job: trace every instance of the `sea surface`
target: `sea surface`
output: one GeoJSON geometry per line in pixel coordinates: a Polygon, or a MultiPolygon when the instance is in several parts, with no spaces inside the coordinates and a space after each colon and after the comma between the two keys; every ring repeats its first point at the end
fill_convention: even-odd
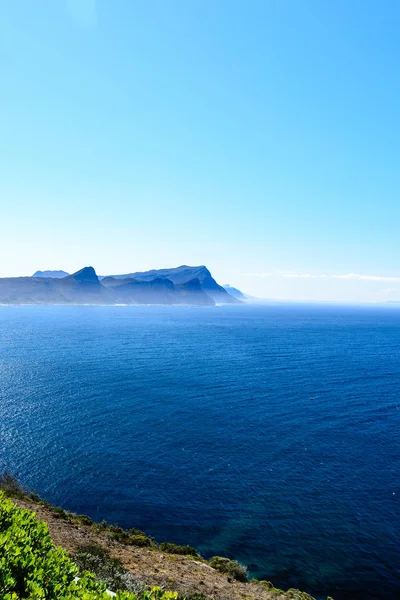
{"type": "Polygon", "coordinates": [[[9,470],[48,501],[91,517],[145,530],[159,540],[194,545],[207,557],[217,554],[232,557],[248,565],[252,576],[267,579],[282,588],[297,587],[319,597],[329,594],[336,600],[396,600],[400,598],[400,309],[361,307],[288,305],[210,307],[0,307],[0,470],[9,470]]]}

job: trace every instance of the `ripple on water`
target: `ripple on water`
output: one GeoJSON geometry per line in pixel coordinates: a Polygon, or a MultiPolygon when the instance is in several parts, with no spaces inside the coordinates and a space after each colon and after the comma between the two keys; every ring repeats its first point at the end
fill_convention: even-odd
{"type": "Polygon", "coordinates": [[[250,564],[253,576],[270,579],[279,587],[298,587],[317,595],[331,595],[337,600],[387,600],[400,598],[398,559],[400,533],[398,432],[400,423],[400,311],[369,308],[285,306],[279,307],[237,307],[210,309],[156,307],[0,307],[0,468],[13,471],[26,483],[50,501],[91,516],[145,529],[156,537],[197,546],[205,555],[224,554],[250,564]]]}

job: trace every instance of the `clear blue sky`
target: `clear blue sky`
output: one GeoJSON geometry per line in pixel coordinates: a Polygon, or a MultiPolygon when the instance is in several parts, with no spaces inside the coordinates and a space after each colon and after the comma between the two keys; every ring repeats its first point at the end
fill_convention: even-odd
{"type": "Polygon", "coordinates": [[[189,264],[206,264],[221,283],[228,282],[258,296],[299,299],[376,300],[400,299],[400,3],[396,0],[259,0],[168,0],[160,1],[110,0],[17,0],[0,2],[0,105],[1,276],[22,275],[49,268],[73,271],[90,264],[101,274],[189,264]]]}

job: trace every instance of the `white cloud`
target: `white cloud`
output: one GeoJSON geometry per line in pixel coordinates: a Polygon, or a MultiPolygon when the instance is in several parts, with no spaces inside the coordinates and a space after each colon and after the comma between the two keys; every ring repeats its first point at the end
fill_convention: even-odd
{"type": "Polygon", "coordinates": [[[243,276],[250,277],[260,278],[272,276],[275,274],[271,272],[266,272],[264,273],[244,273],[243,276]]]}
{"type": "Polygon", "coordinates": [[[337,275],[332,275],[332,278],[336,279],[355,280],[378,281],[400,281],[400,277],[384,276],[371,275],[367,275],[356,273],[347,273],[349,274],[337,275]]]}
{"type": "Polygon", "coordinates": [[[298,279],[323,279],[327,278],[344,280],[367,281],[400,282],[400,277],[392,276],[383,276],[362,274],[358,273],[336,274],[325,274],[327,273],[318,274],[304,273],[292,271],[281,271],[279,272],[247,273],[243,275],[250,277],[261,278],[274,276],[279,277],[298,279]]]}
{"type": "Polygon", "coordinates": [[[329,276],[326,274],[317,274],[303,273],[299,273],[291,271],[287,271],[283,272],[280,272],[279,275],[283,277],[290,278],[310,279],[325,278],[329,276]]]}

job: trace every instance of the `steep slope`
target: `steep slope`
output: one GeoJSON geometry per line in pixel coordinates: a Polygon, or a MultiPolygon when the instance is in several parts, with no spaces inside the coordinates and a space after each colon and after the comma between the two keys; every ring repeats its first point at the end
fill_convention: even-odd
{"type": "Polygon", "coordinates": [[[107,277],[102,280],[102,285],[112,291],[115,302],[123,304],[178,304],[179,300],[174,285],[169,280],[156,279],[149,282],[142,282],[131,278],[120,280],[111,277],[107,277]]]}
{"type": "Polygon", "coordinates": [[[228,284],[224,284],[223,287],[230,295],[240,300],[245,300],[246,296],[246,295],[241,292],[238,288],[233,287],[228,284]]]}
{"type": "Polygon", "coordinates": [[[107,277],[102,280],[102,285],[111,290],[117,303],[130,304],[180,304],[203,305],[214,305],[214,301],[202,290],[198,280],[181,286],[177,286],[168,279],[158,278],[148,281],[141,281],[133,278],[119,279],[111,277],[107,277]]]}
{"type": "Polygon", "coordinates": [[[206,293],[201,284],[198,278],[189,280],[187,283],[177,284],[176,286],[180,293],[181,301],[182,304],[197,304],[214,305],[215,301],[210,294],[206,293]]]}
{"type": "Polygon", "coordinates": [[[20,497],[13,500],[18,507],[35,512],[38,519],[46,523],[53,542],[71,553],[81,548],[105,548],[113,558],[118,559],[135,580],[149,586],[160,586],[164,589],[178,591],[180,599],[217,600],[315,600],[310,594],[294,589],[286,591],[275,588],[269,581],[259,582],[253,580],[242,582],[216,570],[206,560],[188,555],[172,554],[154,547],[142,547],[119,541],[117,531],[121,528],[107,525],[103,527],[93,523],[88,517],[67,512],[39,500],[33,500],[28,497],[20,497]]]}
{"type": "Polygon", "coordinates": [[[56,282],[59,280],[46,278],[19,277],[15,278],[0,278],[0,304],[30,304],[57,303],[61,301],[56,282]]]}
{"type": "Polygon", "coordinates": [[[112,301],[112,297],[107,289],[101,285],[93,268],[86,267],[76,273],[63,278],[39,277],[0,278],[0,303],[7,304],[61,304],[65,303],[84,304],[104,304],[112,301]]]}
{"type": "Polygon", "coordinates": [[[230,295],[223,287],[219,285],[205,266],[191,266],[184,265],[174,268],[153,270],[142,272],[138,272],[122,275],[114,275],[113,278],[118,279],[124,279],[128,278],[140,281],[151,281],[157,278],[164,279],[168,279],[176,285],[182,285],[194,280],[198,280],[201,288],[208,296],[218,303],[238,303],[239,300],[230,295]]]}
{"type": "Polygon", "coordinates": [[[101,304],[109,302],[114,303],[113,295],[101,284],[93,267],[85,267],[77,272],[64,278],[56,280],[59,292],[64,301],[72,303],[92,303],[101,304]]]}
{"type": "Polygon", "coordinates": [[[205,267],[195,268],[188,267],[172,270],[173,281],[166,276],[167,270],[160,271],[161,276],[154,276],[158,271],[137,274],[137,277],[120,276],[99,278],[93,267],[86,267],[73,274],[62,277],[45,277],[41,275],[34,277],[0,278],[0,304],[158,304],[175,305],[179,304],[213,306],[217,302],[235,302],[236,300],[217,284],[205,267]],[[196,272],[200,277],[190,277],[196,272]]]}

